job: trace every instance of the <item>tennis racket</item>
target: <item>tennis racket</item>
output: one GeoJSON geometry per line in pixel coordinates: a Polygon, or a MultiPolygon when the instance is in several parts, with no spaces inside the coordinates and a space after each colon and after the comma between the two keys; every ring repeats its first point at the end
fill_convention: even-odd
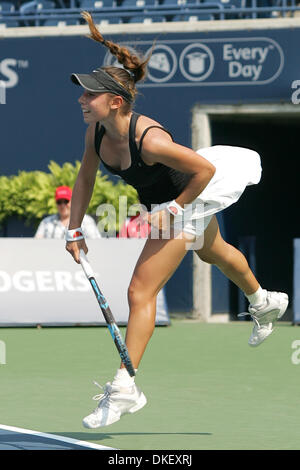
{"type": "Polygon", "coordinates": [[[84,272],[91,285],[106,322],[109,330],[113,339],[122,361],[128,372],[131,377],[135,376],[135,371],[132,364],[126,345],[124,341],[107,302],[100,289],[95,278],[94,273],[88,260],[83,250],[81,248],[80,253],[80,262],[84,272]]]}

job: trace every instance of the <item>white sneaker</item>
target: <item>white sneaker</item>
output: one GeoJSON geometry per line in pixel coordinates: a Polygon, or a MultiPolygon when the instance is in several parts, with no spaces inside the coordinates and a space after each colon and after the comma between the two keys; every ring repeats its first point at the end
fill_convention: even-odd
{"type": "Polygon", "coordinates": [[[147,402],[146,398],[142,392],[138,388],[135,384],[129,387],[118,387],[114,386],[110,383],[107,383],[104,388],[95,382],[94,383],[99,387],[103,389],[104,393],[93,397],[94,400],[99,400],[98,407],[89,415],[83,419],[83,425],[88,428],[96,428],[109,425],[119,420],[122,415],[126,413],[134,413],[143,407],[147,402]]]}
{"type": "Polygon", "coordinates": [[[288,305],[288,295],[280,292],[267,292],[267,296],[266,303],[257,308],[254,306],[249,305],[249,313],[242,313],[238,315],[239,317],[247,315],[251,315],[254,322],[254,325],[252,333],[248,342],[249,345],[254,347],[260,345],[273,331],[273,327],[275,322],[284,315],[288,305]]]}

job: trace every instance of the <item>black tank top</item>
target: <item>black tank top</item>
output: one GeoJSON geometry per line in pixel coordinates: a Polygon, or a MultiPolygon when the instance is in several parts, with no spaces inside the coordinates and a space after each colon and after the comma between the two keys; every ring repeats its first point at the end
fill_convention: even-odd
{"type": "Polygon", "coordinates": [[[127,183],[133,186],[137,191],[140,202],[146,206],[149,211],[156,205],[165,202],[175,199],[184,190],[191,178],[191,174],[186,174],[166,166],[160,163],[157,163],[151,166],[144,163],[141,157],[141,150],[143,139],[150,128],[159,128],[166,132],[173,138],[169,131],[160,126],[151,126],[145,129],[141,137],[139,144],[139,148],[137,148],[135,137],[136,123],[140,115],[133,112],[130,122],[129,131],[129,144],[131,156],[131,164],[129,168],[124,170],[116,170],[103,161],[100,154],[100,148],[102,139],[105,132],[104,125],[99,128],[99,124],[97,121],[95,132],[95,149],[100,159],[109,172],[119,176],[127,183]]]}

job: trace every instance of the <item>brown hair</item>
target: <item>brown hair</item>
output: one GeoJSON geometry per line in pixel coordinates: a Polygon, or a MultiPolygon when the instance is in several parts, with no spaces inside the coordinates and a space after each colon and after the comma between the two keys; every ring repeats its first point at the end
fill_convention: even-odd
{"type": "MultiPolygon", "coordinates": [[[[109,49],[110,53],[116,57],[119,63],[123,65],[124,68],[110,66],[102,67],[103,70],[109,74],[125,88],[131,95],[133,99],[136,97],[137,91],[135,83],[144,79],[146,75],[147,64],[151,56],[151,52],[147,58],[141,58],[136,55],[123,46],[116,44],[111,41],[104,39],[102,35],[96,26],[90,13],[84,10],[81,15],[89,25],[90,33],[89,37],[94,40],[102,44],[109,49]]],[[[123,110],[126,114],[131,109],[131,105],[127,103],[123,105],[123,110]]]]}

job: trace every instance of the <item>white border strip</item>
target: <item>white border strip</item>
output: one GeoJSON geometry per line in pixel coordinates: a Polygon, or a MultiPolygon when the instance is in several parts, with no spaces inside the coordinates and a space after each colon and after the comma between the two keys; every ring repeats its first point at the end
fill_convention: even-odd
{"type": "Polygon", "coordinates": [[[41,437],[59,441],[93,449],[100,450],[119,450],[114,448],[103,446],[85,441],[77,440],[72,438],[64,437],[59,435],[40,432],[27,429],[4,425],[0,424],[0,429],[1,429],[18,433],[27,434],[41,437]]]}
{"type": "MultiPolygon", "coordinates": [[[[212,32],[219,31],[223,33],[229,31],[253,31],[261,29],[266,30],[273,29],[300,28],[300,17],[287,17],[283,18],[267,18],[232,20],[196,21],[189,21],[157,23],[143,24],[145,23],[127,24],[114,24],[108,25],[99,24],[102,35],[111,34],[160,34],[159,39],[161,38],[162,28],[163,23],[163,33],[212,32]]],[[[0,27],[0,38],[36,37],[59,36],[86,36],[89,32],[87,25],[70,25],[66,26],[25,27],[13,28],[0,27]]]]}

